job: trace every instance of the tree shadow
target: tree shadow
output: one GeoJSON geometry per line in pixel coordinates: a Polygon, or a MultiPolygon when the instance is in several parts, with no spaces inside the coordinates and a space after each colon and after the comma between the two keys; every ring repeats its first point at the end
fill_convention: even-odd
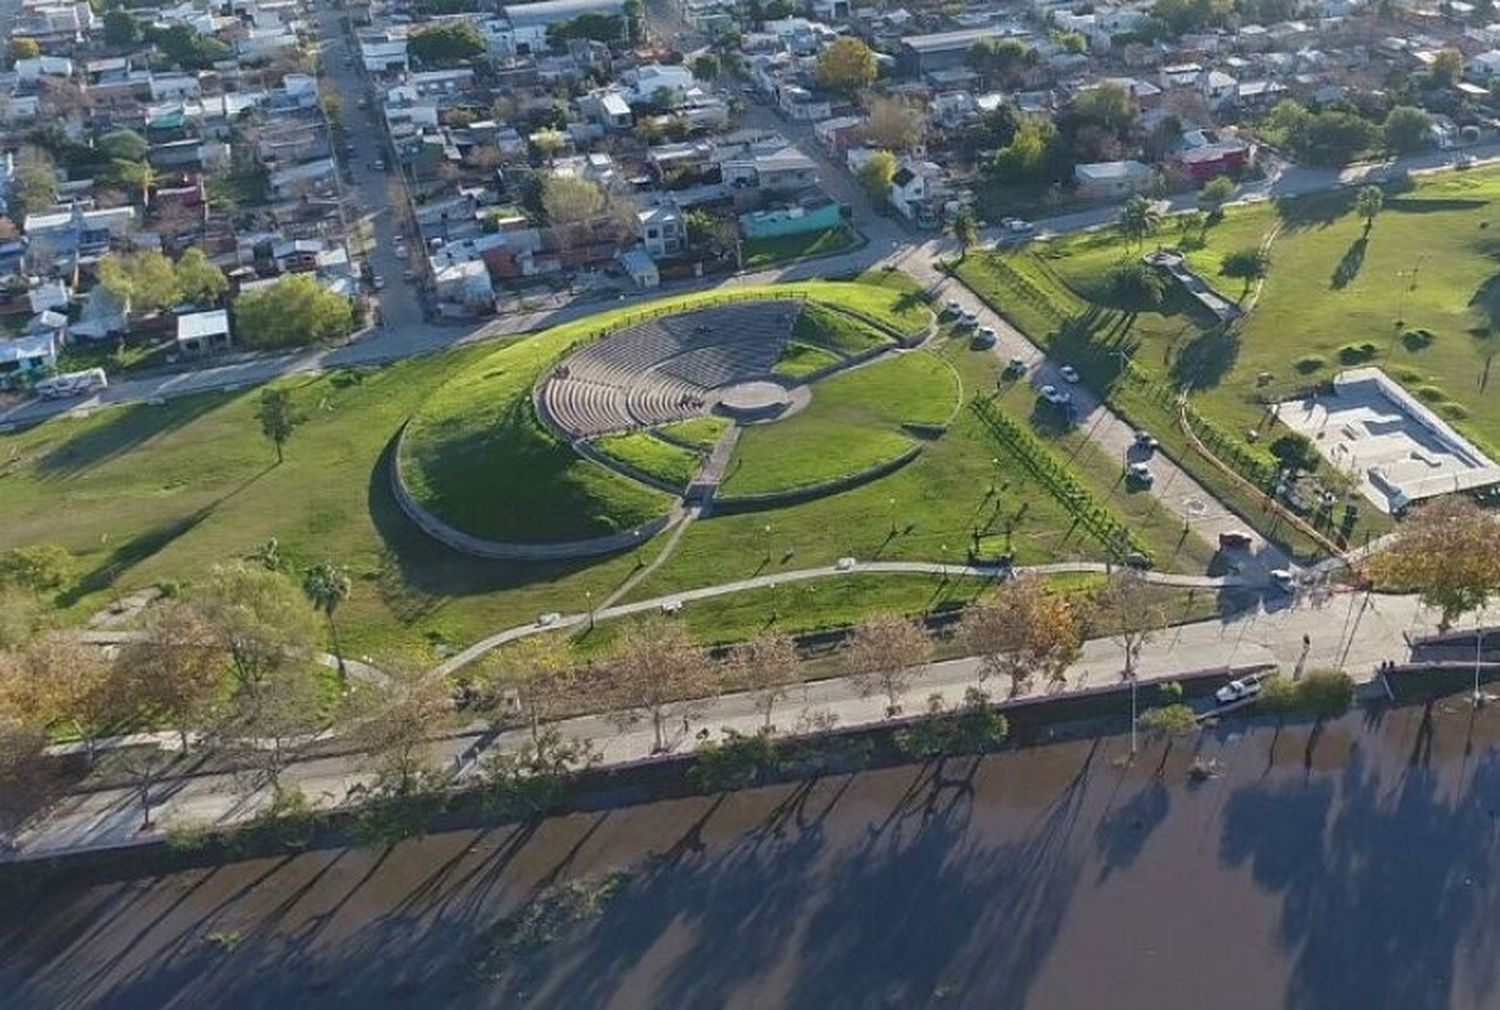
{"type": "Polygon", "coordinates": [[[1217,387],[1235,366],[1241,347],[1240,335],[1235,328],[1220,326],[1201,334],[1180,349],[1172,365],[1171,373],[1174,384],[1199,389],[1217,387]]]}
{"type": "Polygon", "coordinates": [[[1096,830],[1095,838],[1102,862],[1099,873],[1099,881],[1107,879],[1114,871],[1128,869],[1142,851],[1152,831],[1166,819],[1171,806],[1171,794],[1158,775],[1123,803],[1101,819],[1096,830]]]}
{"type": "Polygon", "coordinates": [[[110,409],[105,420],[67,438],[39,457],[36,463],[37,472],[50,476],[66,476],[78,473],[125,454],[152,440],[184,426],[235,398],[233,394],[209,393],[172,399],[161,405],[140,404],[110,409]]]}
{"type": "Polygon", "coordinates": [[[1279,198],[1274,201],[1274,207],[1283,230],[1301,230],[1328,227],[1351,212],[1356,198],[1355,190],[1347,188],[1313,194],[1279,198]]]}
{"type": "Polygon", "coordinates": [[[1483,327],[1474,327],[1470,332],[1477,340],[1483,343],[1491,341],[1496,331],[1500,329],[1500,273],[1496,273],[1484,281],[1469,299],[1468,307],[1480,315],[1484,323],[1483,327]]]}
{"type": "Polygon", "coordinates": [[[1368,237],[1362,236],[1352,242],[1333,271],[1330,281],[1330,288],[1334,290],[1342,290],[1355,280],[1363,265],[1368,245],[1368,237]]]}

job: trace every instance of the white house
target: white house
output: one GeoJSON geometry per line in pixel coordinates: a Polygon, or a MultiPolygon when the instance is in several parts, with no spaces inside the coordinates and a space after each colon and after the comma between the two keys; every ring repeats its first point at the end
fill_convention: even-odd
{"type": "Polygon", "coordinates": [[[231,346],[231,334],[227,310],[218,309],[207,311],[186,313],[178,317],[175,341],[178,352],[189,355],[200,355],[226,350],[231,346]]]}
{"type": "Polygon", "coordinates": [[[653,102],[658,92],[666,91],[679,96],[696,86],[697,80],[686,66],[674,65],[648,64],[640,67],[636,72],[636,78],[631,90],[631,101],[638,103],[653,102]]]}
{"type": "Polygon", "coordinates": [[[638,212],[641,238],[648,254],[654,259],[670,258],[684,251],[687,244],[686,226],[681,212],[673,205],[663,204],[638,212]]]}
{"type": "Polygon", "coordinates": [[[361,40],[360,45],[361,61],[366,72],[376,74],[398,71],[407,71],[408,65],[407,41],[403,39],[369,41],[361,40]]]}
{"type": "Polygon", "coordinates": [[[1077,165],[1074,172],[1079,194],[1087,198],[1103,199],[1126,196],[1146,191],[1154,182],[1154,173],[1150,167],[1137,161],[1130,160],[1082,164],[1077,165]]]}
{"type": "Polygon", "coordinates": [[[1483,82],[1489,82],[1500,74],[1500,50],[1488,50],[1472,57],[1465,63],[1465,71],[1470,78],[1483,82]]]}
{"type": "Polygon", "coordinates": [[[435,289],[439,299],[473,308],[493,306],[494,292],[490,276],[485,264],[480,258],[466,261],[453,263],[435,271],[434,276],[435,289]]]}
{"type": "Polygon", "coordinates": [[[939,193],[942,170],[937,164],[903,156],[893,176],[888,198],[893,208],[910,220],[916,220],[930,212],[932,205],[939,193]]]}

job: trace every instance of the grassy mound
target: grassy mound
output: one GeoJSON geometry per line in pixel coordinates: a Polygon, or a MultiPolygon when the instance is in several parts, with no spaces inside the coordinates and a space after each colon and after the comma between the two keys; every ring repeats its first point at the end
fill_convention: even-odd
{"type": "Polygon", "coordinates": [[[679,488],[685,488],[701,467],[702,457],[696,452],[646,433],[633,433],[621,435],[606,436],[595,440],[593,444],[601,453],[635,470],[679,488]]]}
{"type": "Polygon", "coordinates": [[[843,355],[854,355],[891,343],[889,336],[849,315],[815,305],[809,305],[798,319],[793,332],[794,339],[802,344],[825,348],[843,355]]]}
{"type": "MultiPolygon", "coordinates": [[[[724,293],[707,291],[616,310],[560,326],[520,342],[509,344],[453,377],[410,419],[399,465],[409,490],[418,502],[446,522],[472,535],[514,542],[533,543],[601,536],[632,527],[666,512],[672,504],[668,496],[647,489],[581,457],[541,427],[534,414],[530,392],[546,368],[581,343],[653,315],[683,313],[724,301],[724,293]]],[[[736,290],[735,299],[800,296],[850,308],[903,332],[921,332],[931,323],[931,312],[916,294],[893,283],[844,283],[818,281],[736,290]]]]}
{"type": "Polygon", "coordinates": [[[903,425],[937,426],[946,423],[958,405],[961,389],[952,368],[936,355],[918,351],[838,374],[814,387],[813,401],[806,410],[782,422],[748,428],[742,436],[721,493],[725,498],[744,497],[806,489],[842,480],[899,458],[913,447],[915,441],[901,429],[903,425]]]}
{"type": "Polygon", "coordinates": [[[705,451],[711,450],[732,423],[726,418],[715,415],[706,415],[701,417],[691,419],[659,427],[656,432],[670,441],[705,451]]]}
{"type": "Polygon", "coordinates": [[[842,359],[832,352],[797,341],[791,341],[787,345],[773,369],[775,374],[789,379],[800,380],[827,368],[837,365],[842,359]]]}

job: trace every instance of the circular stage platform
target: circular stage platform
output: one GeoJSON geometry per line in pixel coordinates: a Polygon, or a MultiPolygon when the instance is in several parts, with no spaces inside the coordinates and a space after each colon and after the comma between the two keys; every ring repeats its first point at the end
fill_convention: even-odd
{"type": "Polygon", "coordinates": [[[788,409],[793,401],[791,393],[778,383],[767,381],[753,381],[727,387],[719,394],[716,406],[719,411],[741,423],[750,423],[775,419],[788,409]]]}

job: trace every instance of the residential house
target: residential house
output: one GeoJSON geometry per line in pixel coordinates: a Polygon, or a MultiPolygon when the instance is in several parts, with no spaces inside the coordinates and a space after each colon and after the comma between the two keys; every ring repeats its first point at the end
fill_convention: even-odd
{"type": "Polygon", "coordinates": [[[968,53],[975,43],[983,40],[1022,37],[1029,34],[1023,29],[1002,25],[991,25],[986,27],[908,36],[901,38],[898,62],[904,72],[914,75],[966,65],[968,53]]]}
{"type": "Polygon", "coordinates": [[[739,216],[740,227],[745,237],[750,239],[769,238],[817,233],[840,226],[843,222],[842,209],[838,203],[820,193],[792,204],[749,212],[739,216]]]}
{"type": "Polygon", "coordinates": [[[1154,172],[1148,165],[1132,160],[1082,164],[1075,166],[1074,175],[1079,195],[1091,199],[1102,199],[1117,198],[1147,191],[1154,183],[1154,172]]]}
{"type": "Polygon", "coordinates": [[[676,206],[671,204],[663,204],[638,212],[641,240],[647,253],[655,260],[671,258],[681,254],[687,247],[686,225],[683,216],[676,206]]]}
{"type": "Polygon", "coordinates": [[[230,327],[227,310],[216,309],[207,311],[185,313],[177,317],[175,344],[178,351],[184,355],[197,356],[228,350],[232,343],[230,327]]]}
{"type": "Polygon", "coordinates": [[[599,15],[620,17],[623,29],[625,22],[625,0],[539,0],[535,2],[503,6],[499,8],[501,20],[491,31],[491,44],[499,49],[499,55],[526,55],[543,52],[548,48],[548,29],[555,25],[566,23],[584,15],[599,15]]]}
{"type": "Polygon", "coordinates": [[[900,160],[892,180],[888,198],[892,208],[910,220],[930,224],[935,223],[942,193],[942,169],[936,163],[904,156],[900,160]]]}

